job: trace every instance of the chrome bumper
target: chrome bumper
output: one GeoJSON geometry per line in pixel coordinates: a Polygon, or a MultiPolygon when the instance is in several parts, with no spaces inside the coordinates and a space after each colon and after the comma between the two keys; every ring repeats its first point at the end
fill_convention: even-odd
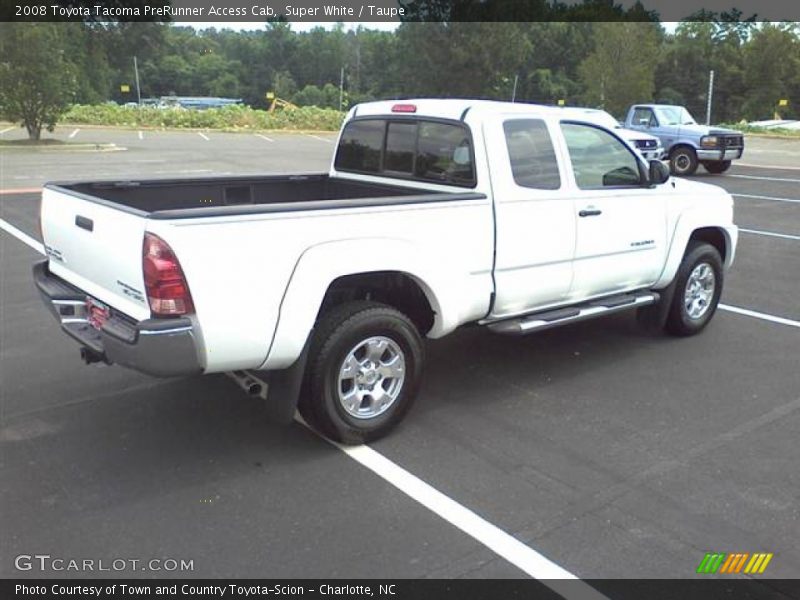
{"type": "Polygon", "coordinates": [[[50,273],[45,260],[33,265],[33,279],[45,304],[60,324],[65,333],[74,339],[93,356],[110,364],[116,363],[153,376],[163,377],[199,374],[203,369],[198,358],[196,339],[192,321],[185,317],[165,319],[152,319],[136,322],[122,315],[113,313],[99,331],[89,323],[86,308],[87,294],[50,273]]]}
{"type": "Polygon", "coordinates": [[[743,148],[736,148],[732,149],[728,149],[724,150],[720,149],[709,150],[705,149],[698,149],[696,153],[699,160],[720,161],[735,160],[741,158],[743,152],[743,148]]]}

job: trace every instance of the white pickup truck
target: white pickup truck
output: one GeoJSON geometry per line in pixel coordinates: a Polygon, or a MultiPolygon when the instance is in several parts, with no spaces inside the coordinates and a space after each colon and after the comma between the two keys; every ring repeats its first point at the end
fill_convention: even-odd
{"type": "Polygon", "coordinates": [[[41,226],[48,259],[34,266],[35,284],[65,332],[79,342],[85,362],[117,363],[159,377],[227,372],[252,394],[264,397],[277,418],[290,420],[298,407],[304,418],[329,437],[348,443],[367,442],[388,432],[406,413],[419,389],[424,358],[423,337],[439,338],[466,324],[482,325],[500,334],[524,334],[635,308],[642,323],[682,336],[700,332],[713,315],[738,242],[731,196],[719,187],[671,178],[663,162],[647,163],[614,131],[566,116],[559,108],[482,101],[425,99],[357,105],[347,114],[329,173],[169,180],[121,180],[46,184],[42,195],[41,226]]]}

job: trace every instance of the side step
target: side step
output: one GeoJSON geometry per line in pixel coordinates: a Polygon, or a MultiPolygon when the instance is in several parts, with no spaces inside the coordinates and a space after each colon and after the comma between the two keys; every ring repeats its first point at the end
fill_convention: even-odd
{"type": "Polygon", "coordinates": [[[656,303],[659,299],[659,294],[655,292],[638,292],[634,293],[623,294],[597,299],[569,307],[529,314],[488,324],[487,327],[494,332],[503,334],[522,335],[592,318],[632,309],[656,303]]]}

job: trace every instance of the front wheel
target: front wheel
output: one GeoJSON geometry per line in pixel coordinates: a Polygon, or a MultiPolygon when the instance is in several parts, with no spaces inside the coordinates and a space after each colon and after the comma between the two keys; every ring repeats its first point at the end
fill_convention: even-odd
{"type": "Polygon", "coordinates": [[[729,169],[731,165],[731,161],[730,160],[726,161],[704,161],[702,164],[706,171],[712,174],[720,174],[725,172],[729,169]]]}
{"type": "Polygon", "coordinates": [[[410,319],[392,307],[375,302],[359,301],[340,305],[321,317],[315,329],[304,389],[299,404],[300,412],[309,423],[330,438],[348,444],[364,443],[382,437],[399,423],[412,405],[420,384],[424,355],[423,343],[419,332],[410,319]]]}
{"type": "Polygon", "coordinates": [[[699,333],[708,323],[716,311],[723,285],[723,271],[722,260],[718,251],[714,246],[704,242],[691,242],[678,271],[675,291],[666,323],[666,330],[673,335],[687,336],[699,333]]]}
{"type": "Polygon", "coordinates": [[[695,152],[691,147],[683,146],[674,150],[670,156],[670,169],[673,175],[682,176],[688,176],[692,175],[696,172],[698,165],[698,160],[695,152]]]}

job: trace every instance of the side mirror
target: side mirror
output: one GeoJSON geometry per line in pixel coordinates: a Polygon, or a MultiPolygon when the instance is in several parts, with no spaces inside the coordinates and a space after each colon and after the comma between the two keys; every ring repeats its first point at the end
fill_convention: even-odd
{"type": "Polygon", "coordinates": [[[668,181],[670,176],[670,171],[668,166],[663,162],[659,160],[651,160],[649,164],[649,180],[651,185],[659,185],[668,181]]]}

